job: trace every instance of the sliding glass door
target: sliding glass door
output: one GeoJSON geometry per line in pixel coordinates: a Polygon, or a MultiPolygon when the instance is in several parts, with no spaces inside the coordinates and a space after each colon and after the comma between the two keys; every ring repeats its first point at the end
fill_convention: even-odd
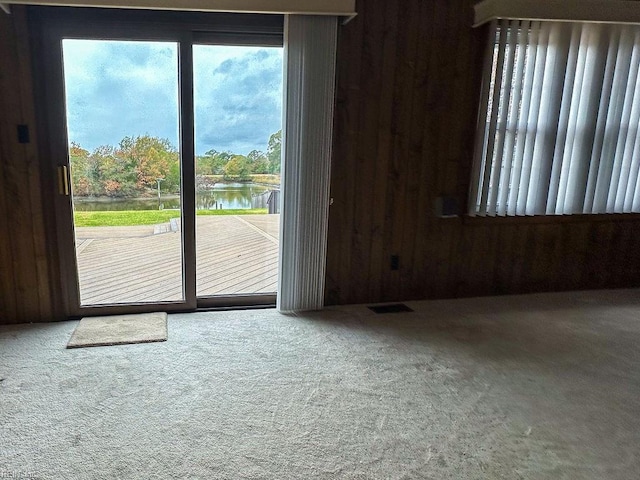
{"type": "Polygon", "coordinates": [[[277,289],[282,115],[282,47],[211,45],[193,46],[197,210],[196,223],[196,292],[198,297],[275,294],[277,289]]]}
{"type": "Polygon", "coordinates": [[[174,15],[156,12],[157,24],[130,11],[116,26],[119,13],[102,12],[107,18],[97,18],[95,12],[59,11],[50,19],[51,9],[37,10],[44,25],[44,70],[48,81],[42,84],[48,102],[51,155],[57,169],[58,191],[56,195],[58,238],[63,290],[70,315],[165,310],[191,310],[199,306],[275,304],[277,285],[280,196],[280,155],[282,104],[282,18],[245,15],[174,15]]]}
{"type": "Polygon", "coordinates": [[[80,306],[184,301],[182,238],[180,234],[182,212],[180,171],[178,45],[174,42],[129,41],[66,39],[62,41],[66,114],[69,143],[70,192],[73,211],[75,250],[80,306]]]}

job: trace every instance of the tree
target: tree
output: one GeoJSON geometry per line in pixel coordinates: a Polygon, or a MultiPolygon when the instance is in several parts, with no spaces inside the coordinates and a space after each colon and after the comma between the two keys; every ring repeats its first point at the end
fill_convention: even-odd
{"type": "Polygon", "coordinates": [[[180,188],[180,169],[179,154],[176,152],[170,156],[169,168],[164,178],[164,182],[161,183],[161,188],[168,192],[179,192],[180,188]]]}
{"type": "Polygon", "coordinates": [[[195,171],[196,175],[206,175],[211,174],[211,159],[213,158],[205,155],[203,156],[196,156],[195,171]]]}
{"type": "Polygon", "coordinates": [[[279,174],[281,170],[281,152],[282,134],[282,130],[279,131],[271,135],[269,140],[267,152],[268,162],[268,169],[269,173],[274,174],[279,174]]]}
{"type": "Polygon", "coordinates": [[[269,173],[269,161],[267,155],[263,152],[257,150],[253,150],[246,156],[250,163],[251,173],[258,174],[264,174],[269,173]]]}
{"type": "MultiPolygon", "coordinates": [[[[168,140],[148,135],[124,137],[116,147],[105,145],[98,147],[91,154],[73,141],[69,147],[73,193],[80,196],[101,195],[116,197],[130,197],[149,194],[156,191],[158,178],[163,180],[159,187],[166,192],[180,191],[180,156],[178,151],[168,140]]],[[[246,157],[228,152],[219,152],[213,149],[196,158],[196,173],[200,178],[200,186],[207,185],[212,179],[205,177],[211,175],[223,175],[226,180],[241,181],[249,181],[252,174],[280,174],[282,130],[270,135],[267,151],[253,150],[246,157]]]]}
{"type": "Polygon", "coordinates": [[[132,196],[136,194],[135,172],[132,166],[124,162],[122,158],[118,155],[118,151],[113,146],[105,145],[95,149],[91,156],[91,161],[93,165],[96,189],[96,194],[118,197],[132,196]]]}
{"type": "Polygon", "coordinates": [[[178,157],[177,152],[168,140],[145,135],[134,137],[126,137],[120,142],[117,154],[122,160],[127,167],[132,168],[135,178],[135,188],[142,192],[145,188],[154,188],[158,179],[165,179],[169,173],[171,164],[177,161],[178,157]]]}
{"type": "Polygon", "coordinates": [[[224,178],[228,180],[246,181],[250,179],[251,170],[250,168],[250,164],[247,158],[241,155],[235,155],[227,163],[224,168],[224,178]]]}
{"type": "Polygon", "coordinates": [[[91,194],[90,169],[89,156],[89,152],[81,147],[78,143],[72,142],[69,148],[69,161],[71,169],[71,173],[72,191],[74,196],[86,196],[91,194]]]}
{"type": "Polygon", "coordinates": [[[218,152],[214,149],[208,151],[202,156],[198,156],[197,159],[196,173],[202,175],[220,175],[224,174],[224,168],[227,162],[235,155],[229,152],[218,152]]]}

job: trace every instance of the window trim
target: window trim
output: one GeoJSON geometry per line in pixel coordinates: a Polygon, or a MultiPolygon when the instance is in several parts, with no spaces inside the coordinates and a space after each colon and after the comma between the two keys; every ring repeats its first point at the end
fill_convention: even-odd
{"type": "Polygon", "coordinates": [[[215,0],[77,0],[8,0],[0,4],[3,9],[9,9],[8,5],[17,4],[76,7],[109,8],[126,8],[135,9],[204,12],[238,13],[279,14],[308,15],[343,16],[350,19],[356,15],[356,0],[215,0]]]}
{"type": "Polygon", "coordinates": [[[259,46],[284,46],[284,15],[180,12],[137,10],[49,7],[29,7],[30,20],[38,24],[48,36],[62,36],[66,38],[79,38],[109,40],[121,39],[159,41],[183,41],[187,31],[194,43],[225,44],[237,45],[238,37],[244,37],[244,44],[259,46]]]}

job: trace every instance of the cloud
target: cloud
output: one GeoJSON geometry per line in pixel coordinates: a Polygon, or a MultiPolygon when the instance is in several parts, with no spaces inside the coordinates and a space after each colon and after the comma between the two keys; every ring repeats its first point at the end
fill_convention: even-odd
{"type": "Polygon", "coordinates": [[[271,48],[195,46],[194,50],[196,123],[196,150],[201,153],[210,149],[246,154],[255,149],[265,151],[270,135],[281,129],[282,115],[282,49],[271,48]],[[216,49],[226,49],[230,55],[226,58],[217,55],[216,49]]]}
{"type": "Polygon", "coordinates": [[[115,145],[126,136],[148,134],[169,139],[173,145],[178,145],[178,110],[177,45],[173,43],[75,40],[65,40],[63,44],[69,139],[90,150],[104,144],[115,145]]]}
{"type": "MultiPolygon", "coordinates": [[[[175,43],[159,42],[63,40],[69,139],[90,150],[104,144],[115,145],[124,137],[147,134],[167,139],[178,147],[178,48],[175,43]]],[[[199,155],[211,149],[246,154],[253,149],[266,150],[269,136],[281,128],[282,106],[282,48],[209,46],[194,46],[194,85],[196,132],[196,150],[199,155]]]]}

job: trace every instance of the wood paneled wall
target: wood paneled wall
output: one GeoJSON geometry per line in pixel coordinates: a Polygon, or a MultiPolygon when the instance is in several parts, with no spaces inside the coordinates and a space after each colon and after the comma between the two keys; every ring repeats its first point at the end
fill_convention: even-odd
{"type": "MultiPolygon", "coordinates": [[[[640,286],[640,220],[635,217],[574,217],[559,219],[438,219],[433,212],[437,196],[454,196],[464,205],[469,181],[483,42],[483,32],[471,29],[472,0],[360,0],[358,6],[359,16],[341,29],[338,65],[339,72],[333,169],[326,294],[328,303],[356,303],[573,289],[640,286]],[[390,270],[390,255],[400,255],[400,270],[390,270]]],[[[51,178],[43,178],[38,160],[36,113],[42,114],[33,97],[27,21],[24,8],[14,6],[12,15],[0,14],[0,324],[59,319],[57,261],[51,233],[53,213],[46,191],[51,191],[51,178]],[[31,144],[18,144],[16,128],[22,123],[30,126],[31,144]]]]}
{"type": "Polygon", "coordinates": [[[640,286],[640,216],[578,216],[555,218],[475,219],[470,218],[440,219],[435,214],[436,199],[441,196],[455,197],[463,210],[467,200],[486,31],[471,29],[473,0],[359,0],[358,17],[341,29],[339,48],[339,71],[331,188],[334,201],[330,211],[326,299],[329,304],[360,303],[576,289],[640,286]],[[391,271],[390,255],[399,255],[399,270],[391,271]]]}
{"type": "Polygon", "coordinates": [[[34,106],[28,27],[24,7],[14,7],[12,16],[0,11],[0,324],[45,321],[53,319],[52,295],[50,286],[49,253],[46,239],[43,203],[34,106]],[[28,125],[31,143],[18,143],[17,125],[28,125]]]}

